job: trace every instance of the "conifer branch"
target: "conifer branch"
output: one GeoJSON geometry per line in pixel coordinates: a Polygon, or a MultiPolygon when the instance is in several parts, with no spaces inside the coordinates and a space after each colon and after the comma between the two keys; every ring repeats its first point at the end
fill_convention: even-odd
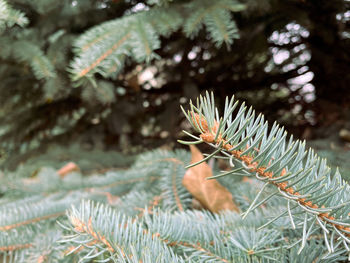
{"type": "Polygon", "coordinates": [[[176,204],[179,210],[181,211],[185,210],[184,209],[181,203],[180,198],[177,192],[176,183],[176,171],[177,173],[176,169],[177,169],[175,165],[173,168],[171,179],[172,177],[171,183],[172,181],[172,189],[176,202],[176,204]]]}
{"type": "Polygon", "coordinates": [[[163,205],[170,210],[174,210],[174,209],[182,211],[189,207],[191,203],[191,196],[187,190],[183,187],[182,182],[183,177],[185,173],[184,164],[187,161],[188,157],[187,155],[178,155],[178,153],[172,154],[168,152],[164,151],[157,151],[146,154],[135,163],[135,168],[147,167],[155,172],[153,173],[158,173],[160,169],[167,171],[167,175],[161,178],[159,182],[162,189],[163,189],[162,193],[163,205]],[[161,154],[162,158],[156,158],[152,159],[153,154],[161,154]]]}
{"type": "MultiPolygon", "coordinates": [[[[259,180],[274,186],[279,190],[280,194],[290,202],[297,205],[304,214],[306,219],[313,218],[314,222],[322,221],[322,230],[327,232],[336,233],[346,246],[350,243],[350,231],[349,214],[350,208],[347,204],[350,200],[349,185],[343,181],[338,171],[334,175],[332,180],[330,176],[330,169],[327,165],[325,160],[320,160],[312,150],[305,151],[305,143],[298,141],[294,142],[291,137],[287,142],[285,130],[275,123],[268,134],[266,123],[260,115],[255,119],[255,113],[251,108],[247,111],[243,103],[235,117],[231,115],[234,109],[234,97],[230,101],[226,98],[224,117],[224,122],[220,121],[214,103],[214,96],[207,93],[205,97],[200,97],[196,107],[191,103],[191,110],[186,113],[187,118],[195,129],[200,132],[200,140],[220,149],[223,153],[232,155],[234,159],[238,161],[243,168],[259,180]]],[[[304,223],[304,232],[301,249],[305,244],[307,233],[311,233],[312,225],[304,223]]],[[[293,217],[293,211],[288,207],[289,216],[293,217]]],[[[245,214],[250,211],[252,207],[245,214]]]]}
{"type": "Polygon", "coordinates": [[[85,68],[84,67],[81,71],[77,73],[77,77],[80,78],[86,75],[92,70],[95,68],[104,60],[109,56],[116,50],[120,47],[130,38],[131,34],[129,33],[123,37],[116,43],[110,48],[108,49],[94,61],[89,65],[85,68]]]}
{"type": "Polygon", "coordinates": [[[56,78],[57,74],[54,66],[51,61],[41,49],[38,45],[30,41],[26,40],[16,40],[6,36],[2,36],[0,40],[0,45],[6,47],[0,54],[0,58],[14,58],[19,62],[25,65],[29,65],[35,77],[39,80],[43,80],[48,81],[56,78]]]}
{"type": "Polygon", "coordinates": [[[143,217],[145,213],[147,213],[152,214],[154,209],[159,206],[160,203],[162,199],[162,196],[160,195],[158,196],[154,196],[148,203],[147,208],[139,208],[137,207],[134,209],[142,211],[136,216],[139,218],[143,217]]]}
{"type": "Polygon", "coordinates": [[[65,214],[65,211],[61,212],[60,212],[53,214],[46,215],[39,217],[33,218],[23,221],[13,224],[0,226],[0,231],[6,231],[26,225],[35,223],[40,221],[49,219],[54,218],[56,218],[65,214]]]}
{"type": "Polygon", "coordinates": [[[72,80],[77,82],[77,84],[84,83],[84,78],[92,80],[95,73],[99,73],[105,77],[115,77],[117,72],[122,69],[125,58],[129,58],[138,62],[148,62],[159,56],[154,51],[160,47],[160,37],[163,36],[167,37],[172,33],[182,28],[188,37],[194,37],[204,25],[205,25],[213,42],[220,47],[224,41],[228,47],[233,43],[233,39],[238,37],[238,31],[235,23],[231,17],[231,12],[239,11],[243,9],[243,5],[233,0],[221,0],[219,1],[195,1],[189,4],[171,4],[171,8],[167,7],[155,6],[141,12],[135,13],[107,22],[90,29],[82,35],[76,40],[74,45],[75,57],[71,63],[69,71],[72,73],[72,80]]]}
{"type": "MultiPolygon", "coordinates": [[[[41,189],[42,195],[7,188],[6,184],[0,183],[5,199],[0,200],[0,215],[5,214],[10,218],[5,225],[20,224],[15,228],[0,231],[0,245],[3,249],[16,248],[15,250],[0,250],[0,256],[13,259],[4,262],[14,263],[27,261],[36,262],[43,260],[56,262],[85,261],[116,261],[152,263],[157,262],[259,262],[266,263],[287,260],[293,262],[338,262],[345,259],[347,243],[343,232],[320,219],[312,213],[306,212],[293,199],[288,206],[284,201],[277,185],[289,178],[288,185],[298,189],[301,194],[298,198],[311,198],[310,194],[320,186],[312,184],[320,178],[313,178],[306,184],[302,181],[309,177],[308,168],[302,171],[295,160],[305,156],[302,152],[295,155],[292,141],[286,140],[284,148],[279,155],[270,155],[266,148],[273,150],[274,144],[269,145],[270,139],[269,134],[255,137],[265,141],[261,144],[245,138],[255,130],[254,123],[263,130],[251,116],[251,110],[248,124],[241,120],[237,121],[237,129],[232,132],[257,149],[250,157],[257,158],[257,162],[263,162],[268,154],[269,159],[265,173],[272,172],[279,176],[268,178],[257,175],[263,182],[252,180],[246,183],[241,183],[226,174],[218,179],[230,191],[243,209],[248,209],[244,221],[236,212],[224,211],[217,215],[205,210],[193,210],[191,198],[180,182],[186,172],[185,164],[190,162],[190,153],[183,151],[170,152],[159,150],[141,154],[128,170],[118,171],[110,171],[103,175],[82,176],[78,173],[71,173],[62,178],[52,169],[39,172],[26,187],[30,186],[37,193],[37,189],[41,189]],[[58,221],[61,227],[47,220],[36,221],[34,214],[42,216],[49,215],[54,210],[37,208],[42,203],[46,207],[48,202],[54,207],[56,202],[73,206],[67,213],[68,218],[60,217],[58,221]],[[173,178],[175,178],[175,189],[183,208],[183,212],[177,207],[174,192],[173,178]],[[7,212],[16,210],[23,214],[20,219],[7,212]],[[289,222],[291,218],[295,226],[295,232],[291,234],[289,222]],[[241,132],[239,127],[246,127],[248,131],[241,132]],[[262,230],[257,230],[261,225],[267,225],[262,230]],[[260,187],[265,184],[265,188],[259,192],[260,187]],[[321,222],[323,227],[316,227],[321,222]],[[19,245],[31,244],[27,247],[19,245]],[[259,198],[254,198],[259,193],[259,198]]],[[[230,118],[225,115],[221,123],[198,121],[197,128],[203,131],[210,131],[208,123],[212,123],[211,132],[221,131],[221,137],[216,133],[213,139],[222,139],[226,128],[224,120],[230,118]]],[[[233,163],[239,174],[250,175],[248,165],[224,150],[224,159],[233,163]]],[[[319,207],[320,211],[331,213],[330,208],[343,209],[348,204],[339,202],[334,206],[319,207]]],[[[318,201],[329,198],[329,189],[325,189],[321,195],[311,195],[318,201]]],[[[283,137],[283,133],[274,126],[273,131],[276,141],[283,137]]],[[[243,143],[236,151],[244,152],[249,150],[243,143]]],[[[11,180],[14,186],[19,186],[22,180],[11,180]]],[[[326,170],[324,162],[319,162],[321,170],[326,170]]],[[[233,147],[242,143],[238,139],[236,144],[228,143],[233,147]]],[[[310,159],[306,167],[316,164],[310,159]]],[[[210,104],[204,111],[209,115],[210,104]]],[[[234,138],[228,131],[227,136],[234,138]]],[[[239,114],[246,118],[244,113],[239,114]]]]}
{"type": "Polygon", "coordinates": [[[57,218],[65,214],[65,210],[69,207],[68,200],[73,201],[79,201],[80,200],[75,200],[68,196],[62,200],[55,200],[55,197],[51,196],[44,198],[39,202],[26,203],[22,205],[18,204],[16,207],[8,208],[3,208],[0,206],[1,215],[0,216],[0,231],[6,231],[36,223],[41,221],[53,219],[57,218]]]}
{"type": "Polygon", "coordinates": [[[72,236],[68,236],[60,242],[67,242],[75,244],[75,251],[79,250],[82,245],[91,251],[81,258],[94,258],[103,253],[108,253],[110,258],[123,258],[127,261],[132,258],[138,258],[143,262],[152,262],[146,259],[151,255],[150,259],[154,260],[161,254],[163,263],[175,256],[172,251],[162,242],[144,230],[138,222],[134,221],[130,218],[126,218],[109,207],[89,202],[82,202],[79,210],[72,208],[68,215],[71,225],[63,227],[70,230],[76,234],[72,236]],[[95,250],[97,242],[100,244],[98,251],[95,250]],[[106,225],[106,220],[111,220],[112,224],[106,225]],[[151,249],[147,249],[148,245],[151,249]]]}
{"type": "Polygon", "coordinates": [[[2,27],[6,26],[10,27],[15,25],[16,24],[23,27],[27,25],[29,21],[27,17],[21,12],[14,9],[4,0],[0,0],[0,33],[2,28],[2,27]]]}
{"type": "Polygon", "coordinates": [[[16,244],[0,247],[0,251],[11,251],[20,250],[32,247],[32,244],[30,243],[26,243],[24,244],[16,244]]]}

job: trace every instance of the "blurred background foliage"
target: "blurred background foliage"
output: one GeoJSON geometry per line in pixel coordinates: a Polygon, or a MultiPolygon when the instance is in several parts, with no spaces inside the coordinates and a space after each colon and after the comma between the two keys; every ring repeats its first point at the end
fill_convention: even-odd
{"type": "MultiPolygon", "coordinates": [[[[6,2],[21,14],[18,25],[2,25],[0,15],[0,139],[2,166],[12,169],[30,157],[47,152],[59,161],[73,159],[86,150],[88,159],[96,155],[106,162],[105,166],[120,166],[113,162],[109,163],[102,153],[113,149],[132,155],[141,151],[162,146],[167,148],[180,147],[176,142],[186,124],[179,105],[187,105],[189,100],[195,98],[205,90],[213,90],[220,105],[225,97],[234,94],[240,99],[245,100],[272,121],[277,120],[297,137],[312,140],[310,144],[326,156],[334,166],[341,165],[344,172],[350,176],[350,166],[346,168],[350,137],[350,110],[348,85],[350,81],[350,2],[343,0],[255,0],[225,1],[231,4],[226,24],[230,37],[220,42],[220,36],[216,36],[209,24],[199,25],[195,33],[188,32],[187,25],[192,13],[213,3],[209,1],[178,1],[86,0],[82,1],[70,0],[55,1],[51,0],[12,0],[6,2]],[[111,66],[112,74],[97,71],[85,81],[76,82],[75,69],[83,59],[84,46],[78,46],[87,39],[90,28],[98,35],[99,25],[107,21],[143,13],[158,8],[163,8],[168,11],[177,10],[174,16],[169,15],[169,33],[161,27],[167,19],[151,21],[159,35],[147,42],[154,43],[151,55],[144,58],[133,50],[133,60],[119,53],[123,66],[117,63],[111,66]]],[[[115,24],[110,24],[116,32],[127,29],[128,24],[119,28],[115,24]]],[[[151,28],[145,28],[146,38],[155,35],[151,28]]],[[[228,15],[223,13],[218,8],[218,18],[228,15]]]]}

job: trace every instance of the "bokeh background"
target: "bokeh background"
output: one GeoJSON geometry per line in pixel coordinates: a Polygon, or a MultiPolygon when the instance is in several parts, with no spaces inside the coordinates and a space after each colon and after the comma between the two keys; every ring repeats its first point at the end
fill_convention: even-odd
{"type": "Polygon", "coordinates": [[[147,150],[162,147],[171,149],[181,147],[175,140],[185,137],[181,131],[188,127],[179,106],[187,107],[189,102],[207,90],[214,92],[219,107],[225,97],[234,95],[264,114],[269,121],[279,121],[297,138],[304,139],[335,167],[339,166],[346,177],[350,179],[350,102],[350,1],[340,0],[243,0],[236,3],[245,6],[242,10],[231,14],[237,28],[236,36],[232,44],[215,45],[204,26],[195,37],[187,37],[181,28],[161,38],[159,47],[154,51],[157,57],[146,62],[127,60],[117,77],[111,78],[96,73],[97,87],[85,84],[75,85],[70,76],[69,65],[76,55],[74,49],[74,41],[86,31],[104,22],[147,10],[163,2],[169,2],[169,9],[174,4],[186,4],[192,1],[176,1],[68,0],[60,1],[40,0],[36,1],[20,0],[10,0],[9,4],[26,15],[28,22],[24,28],[16,27],[2,29],[0,40],[0,128],[1,167],[5,169],[16,169],[20,164],[49,163],[58,167],[66,161],[73,160],[83,169],[101,168],[129,163],[134,155],[147,150]],[[55,77],[48,80],[32,71],[31,64],[37,57],[38,52],[46,57],[55,68],[55,77]]]}

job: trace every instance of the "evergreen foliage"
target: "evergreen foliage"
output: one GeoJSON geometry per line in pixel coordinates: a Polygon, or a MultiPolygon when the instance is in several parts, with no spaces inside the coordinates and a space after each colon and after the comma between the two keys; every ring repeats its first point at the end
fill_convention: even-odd
{"type": "MultiPolygon", "coordinates": [[[[100,139],[107,147],[118,140],[112,147],[129,149],[127,141],[143,146],[167,144],[179,134],[184,119],[179,113],[178,102],[186,103],[185,98],[194,98],[203,90],[214,86],[221,98],[232,93],[234,87],[237,96],[248,98],[247,94],[253,95],[249,102],[256,105],[257,110],[265,111],[270,119],[280,119],[292,126],[317,121],[318,111],[309,112],[306,98],[341,100],[347,101],[348,77],[344,72],[348,72],[349,28],[348,18],[349,2],[342,0],[316,2],[312,1],[307,2],[276,0],[225,0],[215,1],[183,0],[179,1],[157,0],[142,1],[90,0],[79,1],[69,0],[58,1],[48,0],[0,0],[0,105],[0,157],[26,152],[54,141],[63,143],[81,136],[85,142],[100,139]],[[292,79],[304,74],[308,76],[314,76],[310,83],[316,88],[308,94],[300,85],[292,83],[292,79]],[[290,54],[283,62],[276,62],[275,57],[279,54],[290,54]],[[289,109],[297,109],[301,104],[302,108],[295,116],[289,109]],[[153,132],[144,132],[146,126],[153,132]]],[[[323,102],[318,105],[328,109],[323,102]]]]}
{"type": "Polygon", "coordinates": [[[305,150],[305,142],[293,141],[293,136],[286,140],[287,132],[275,122],[269,132],[267,123],[262,115],[255,116],[255,111],[250,107],[248,111],[244,103],[240,105],[236,116],[232,115],[238,104],[232,96],[232,100],[226,99],[223,117],[219,117],[218,110],[215,106],[213,94],[207,93],[205,97],[200,97],[197,101],[197,106],[191,105],[191,110],[185,113],[187,118],[195,129],[200,133],[200,137],[192,136],[197,140],[193,142],[183,142],[189,144],[195,144],[205,142],[213,146],[216,150],[206,158],[203,161],[221,152],[225,155],[234,169],[215,176],[213,178],[244,173],[253,176],[265,183],[247,210],[243,213],[243,217],[264,203],[270,198],[275,195],[285,198],[287,202],[285,211],[262,226],[263,227],[273,222],[280,217],[288,214],[292,228],[296,229],[296,222],[302,225],[302,234],[301,245],[297,253],[301,252],[315,227],[322,229],[324,236],[324,242],[330,254],[348,253],[350,240],[349,238],[350,230],[349,218],[350,206],[349,184],[342,179],[338,168],[332,176],[331,170],[327,165],[326,160],[318,157],[312,149],[305,150]],[[260,196],[268,186],[274,186],[277,190],[266,198],[260,199],[260,196]]]}
{"type": "MultiPolygon", "coordinates": [[[[0,102],[3,106],[0,112],[0,126],[1,148],[12,155],[19,152],[23,153],[51,141],[63,141],[78,129],[85,129],[95,120],[104,120],[111,114],[110,106],[116,101],[118,85],[122,86],[121,76],[124,67],[130,66],[133,62],[149,64],[152,60],[161,58],[157,53],[160,48],[163,40],[168,38],[175,32],[183,32],[184,37],[195,37],[204,26],[212,42],[219,47],[224,43],[229,47],[238,36],[238,30],[231,13],[242,10],[245,6],[235,0],[205,1],[186,1],[175,3],[168,1],[150,1],[137,5],[133,3],[115,3],[115,1],[59,1],[43,0],[37,1],[17,0],[13,1],[14,8],[8,4],[6,0],[0,0],[0,59],[1,95],[0,102]]],[[[123,95],[126,89],[118,87],[123,95]]]]}
{"type": "Polygon", "coordinates": [[[221,0],[219,1],[191,1],[190,3],[173,5],[174,6],[157,6],[145,11],[130,15],[104,23],[91,29],[78,38],[74,44],[76,57],[71,65],[72,79],[77,80],[85,78],[91,79],[94,75],[94,73],[98,73],[105,77],[116,77],[118,72],[123,68],[125,57],[128,56],[139,62],[147,62],[158,56],[154,53],[160,46],[160,36],[167,36],[181,28],[189,38],[196,36],[201,28],[205,25],[210,34],[212,40],[219,48],[224,42],[228,45],[233,44],[233,39],[238,37],[237,30],[235,23],[231,17],[231,11],[238,11],[242,10],[244,6],[238,2],[231,0],[221,0]]]}
{"type": "Polygon", "coordinates": [[[11,27],[15,25],[24,26],[28,24],[28,20],[25,15],[21,12],[12,8],[5,0],[1,0],[0,3],[0,33],[6,27],[11,27]]]}
{"type": "Polygon", "coordinates": [[[197,107],[192,104],[186,115],[195,130],[200,133],[200,137],[188,133],[195,141],[182,143],[193,144],[205,142],[214,147],[214,153],[208,155],[202,162],[212,157],[224,159],[233,167],[221,174],[215,166],[216,178],[232,193],[233,199],[243,212],[223,211],[217,214],[201,209],[194,209],[193,198],[182,184],[186,169],[199,163],[190,164],[190,155],[184,150],[173,151],[157,150],[140,155],[129,169],[99,173],[87,176],[76,172],[61,176],[52,168],[42,168],[38,174],[30,176],[18,172],[2,174],[0,178],[0,251],[3,262],[108,262],[305,262],[339,262],[347,260],[349,253],[349,187],[337,172],[332,177],[324,159],[319,159],[311,149],[305,150],[304,142],[288,139],[284,129],[275,123],[270,130],[262,115],[256,117],[253,108],[248,109],[243,103],[239,108],[234,98],[227,100],[222,119],[215,107],[213,96],[208,95],[199,98],[197,107]]]}

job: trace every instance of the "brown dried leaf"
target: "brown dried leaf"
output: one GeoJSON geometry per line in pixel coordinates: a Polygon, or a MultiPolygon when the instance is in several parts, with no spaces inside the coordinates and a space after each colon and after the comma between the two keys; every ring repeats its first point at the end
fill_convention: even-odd
{"type": "Polygon", "coordinates": [[[57,172],[60,176],[62,178],[66,176],[68,174],[74,171],[79,171],[79,167],[74,162],[70,162],[68,163],[58,170],[57,172]]]}
{"type": "MultiPolygon", "coordinates": [[[[205,162],[195,166],[188,169],[185,174],[182,183],[186,188],[204,207],[211,211],[215,213],[224,210],[229,210],[239,212],[239,208],[237,206],[233,201],[231,193],[215,179],[207,180],[206,178],[212,176],[212,170],[210,166],[205,162]]],[[[192,155],[191,163],[197,162],[203,159],[203,155],[195,146],[191,145],[190,147],[192,155]]]]}

